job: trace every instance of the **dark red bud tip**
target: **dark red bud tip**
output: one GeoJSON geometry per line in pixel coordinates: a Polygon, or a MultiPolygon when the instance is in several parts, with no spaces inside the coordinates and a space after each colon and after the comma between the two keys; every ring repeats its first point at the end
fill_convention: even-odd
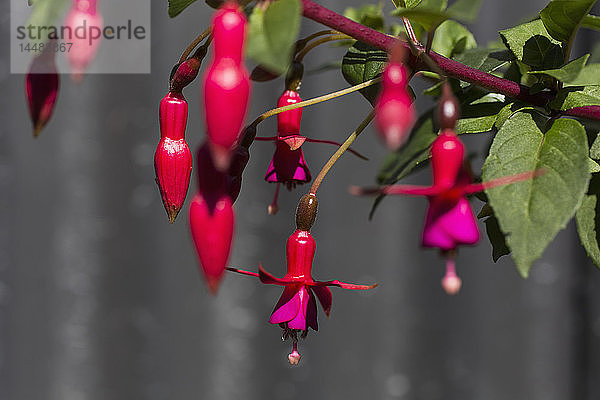
{"type": "Polygon", "coordinates": [[[264,82],[273,80],[279,77],[280,75],[272,72],[260,65],[256,66],[251,73],[250,78],[252,81],[259,82],[264,82]]]}
{"type": "Polygon", "coordinates": [[[296,229],[309,232],[316,218],[318,207],[318,201],[316,195],[311,193],[305,195],[301,198],[297,208],[296,215],[296,229]]]}
{"type": "Polygon", "coordinates": [[[295,60],[290,66],[287,73],[286,78],[285,84],[286,90],[289,90],[297,92],[300,88],[303,76],[304,71],[304,67],[302,63],[295,60]]]}
{"type": "Polygon", "coordinates": [[[197,77],[201,64],[202,58],[198,59],[199,58],[192,57],[177,66],[175,71],[172,76],[170,83],[170,91],[175,92],[180,92],[187,86],[197,77]]]}
{"type": "Polygon", "coordinates": [[[458,101],[452,92],[452,90],[448,84],[443,84],[443,93],[437,108],[437,118],[439,126],[441,130],[453,130],[455,127],[460,115],[460,106],[458,101]]]}
{"type": "Polygon", "coordinates": [[[174,224],[175,221],[177,216],[178,215],[181,208],[181,207],[174,206],[170,206],[166,208],[166,210],[170,224],[174,224]]]}

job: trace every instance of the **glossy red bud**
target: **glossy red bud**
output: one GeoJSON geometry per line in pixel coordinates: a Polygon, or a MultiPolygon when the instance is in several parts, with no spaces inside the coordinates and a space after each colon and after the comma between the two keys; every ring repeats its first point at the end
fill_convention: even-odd
{"type": "Polygon", "coordinates": [[[212,23],[213,29],[214,59],[226,58],[230,58],[240,64],[242,60],[246,30],[246,17],[236,2],[230,1],[219,8],[213,17],[212,23]]]}
{"type": "Polygon", "coordinates": [[[207,283],[212,293],[216,293],[230,254],[234,228],[234,212],[227,184],[227,175],[217,170],[213,162],[208,145],[206,143],[199,148],[197,154],[198,192],[194,197],[190,205],[190,226],[193,239],[200,264],[207,283]]]}
{"type": "Polygon", "coordinates": [[[193,56],[178,65],[174,68],[170,82],[170,91],[176,92],[180,92],[187,86],[196,79],[203,60],[207,52],[206,46],[200,46],[193,56]]]}
{"type": "Polygon", "coordinates": [[[459,171],[462,169],[465,150],[463,144],[453,131],[446,130],[441,132],[432,145],[431,152],[432,171],[433,173],[433,186],[449,188],[454,187],[459,171]]]}
{"type": "Polygon", "coordinates": [[[101,32],[103,28],[103,19],[96,7],[97,0],[75,0],[71,9],[67,15],[65,20],[64,25],[71,28],[72,32],[75,32],[77,28],[85,26],[88,31],[88,35],[78,35],[74,34],[68,41],[73,44],[67,54],[67,58],[71,67],[71,71],[73,80],[77,81],[81,80],[83,74],[95,56],[100,42],[100,38],[91,38],[89,32],[91,27],[97,28],[101,32]]]}
{"type": "Polygon", "coordinates": [[[161,137],[156,150],[154,159],[156,176],[156,180],[161,194],[162,200],[170,222],[173,223],[184,203],[188,189],[192,167],[192,157],[191,152],[185,140],[185,134],[188,110],[188,104],[182,94],[169,92],[161,101],[159,109],[159,114],[161,137]]]}
{"type": "Polygon", "coordinates": [[[47,52],[33,58],[25,79],[25,84],[26,96],[30,115],[33,125],[33,133],[36,138],[52,116],[58,93],[60,80],[54,59],[55,53],[47,52]]]}
{"type": "Polygon", "coordinates": [[[403,64],[396,62],[390,62],[383,72],[382,89],[375,106],[376,114],[375,118],[378,130],[383,141],[390,150],[395,151],[399,149],[407,140],[416,119],[411,97],[407,89],[408,77],[407,71],[403,64]]]}
{"type": "MultiPolygon", "coordinates": [[[[277,128],[279,136],[283,137],[295,134],[299,135],[302,115],[302,107],[277,114],[277,128]]],[[[291,105],[302,101],[297,91],[287,90],[280,96],[276,107],[282,107],[291,105]]]]}

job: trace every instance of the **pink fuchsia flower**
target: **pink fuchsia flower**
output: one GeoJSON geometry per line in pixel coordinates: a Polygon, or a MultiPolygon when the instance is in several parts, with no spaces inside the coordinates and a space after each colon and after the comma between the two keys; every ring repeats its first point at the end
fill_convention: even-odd
{"type": "Polygon", "coordinates": [[[170,222],[173,223],[184,203],[187,194],[192,168],[192,155],[185,138],[188,109],[188,105],[182,93],[169,92],[160,102],[159,115],[161,138],[156,149],[154,160],[157,183],[161,194],[162,200],[170,222]]]}
{"type": "Polygon", "coordinates": [[[55,52],[51,51],[46,51],[33,58],[25,79],[25,86],[27,102],[31,119],[33,124],[33,133],[36,138],[43,128],[51,118],[56,101],[58,95],[60,80],[55,62],[55,52]]]}
{"type": "Polygon", "coordinates": [[[205,143],[198,151],[197,155],[198,177],[198,191],[191,202],[189,212],[189,219],[191,232],[200,265],[206,281],[212,293],[216,294],[230,254],[233,237],[235,217],[232,200],[229,193],[228,176],[224,173],[217,170],[214,164],[207,144],[205,143]]]}
{"type": "Polygon", "coordinates": [[[429,201],[422,238],[422,246],[427,247],[439,248],[446,256],[446,275],[441,283],[448,294],[455,294],[460,290],[461,282],[456,274],[454,258],[456,250],[460,245],[472,245],[477,243],[480,236],[475,217],[466,196],[479,192],[485,189],[517,182],[533,178],[539,175],[541,171],[532,171],[504,177],[480,183],[473,183],[470,172],[464,163],[464,145],[452,130],[445,130],[435,140],[431,149],[431,158],[433,177],[433,184],[427,187],[412,185],[394,185],[381,188],[371,189],[351,188],[351,192],[356,195],[377,194],[398,194],[422,196],[426,196],[429,201]]]}
{"type": "Polygon", "coordinates": [[[334,286],[351,290],[369,290],[378,285],[360,285],[344,283],[337,280],[325,281],[314,280],[312,276],[312,265],[316,247],[316,243],[309,230],[315,219],[306,213],[302,214],[302,209],[316,209],[316,195],[309,194],[304,196],[299,205],[297,216],[297,229],[288,239],[286,247],[287,263],[287,272],[284,277],[278,278],[272,275],[259,265],[259,273],[250,272],[234,268],[226,268],[231,271],[259,278],[262,283],[283,286],[284,289],[268,321],[273,324],[279,324],[283,330],[283,338],[291,338],[293,342],[293,351],[288,357],[291,364],[297,364],[300,358],[297,348],[298,334],[303,338],[307,335],[309,328],[318,331],[316,298],[318,300],[327,316],[331,313],[332,295],[328,286],[334,286]]]}
{"type": "Polygon", "coordinates": [[[95,56],[100,43],[101,33],[103,29],[103,20],[101,15],[97,9],[97,0],[74,0],[72,7],[65,19],[65,26],[71,27],[72,37],[68,39],[73,44],[66,57],[70,63],[73,80],[80,81],[83,74],[95,56]],[[75,32],[78,28],[87,30],[88,34],[83,37],[75,32]]]}
{"type": "MultiPolygon", "coordinates": [[[[280,185],[283,184],[290,190],[301,184],[312,181],[311,175],[302,150],[302,145],[306,142],[330,144],[340,146],[338,142],[308,138],[300,134],[300,129],[302,114],[302,107],[277,114],[277,123],[278,135],[273,137],[258,137],[254,140],[263,141],[274,141],[276,146],[275,152],[265,175],[265,181],[277,184],[273,201],[268,208],[268,212],[272,215],[277,213],[278,209],[277,203],[280,185]]],[[[298,103],[302,101],[297,91],[293,90],[285,90],[278,100],[277,107],[282,107],[298,103]]],[[[366,158],[350,148],[349,151],[361,158],[366,158]]]]}

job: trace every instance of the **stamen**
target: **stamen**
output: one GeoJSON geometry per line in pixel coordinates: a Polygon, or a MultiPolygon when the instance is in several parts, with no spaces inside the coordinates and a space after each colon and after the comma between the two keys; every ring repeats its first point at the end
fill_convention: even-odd
{"type": "Polygon", "coordinates": [[[280,183],[277,183],[275,192],[274,197],[272,202],[268,207],[268,214],[270,215],[276,215],[279,209],[278,204],[277,204],[280,187],[280,183]]]}
{"type": "Polygon", "coordinates": [[[453,295],[457,294],[460,290],[462,283],[461,279],[457,276],[456,271],[454,256],[455,255],[450,253],[446,255],[446,273],[442,281],[442,286],[447,294],[453,295]]]}

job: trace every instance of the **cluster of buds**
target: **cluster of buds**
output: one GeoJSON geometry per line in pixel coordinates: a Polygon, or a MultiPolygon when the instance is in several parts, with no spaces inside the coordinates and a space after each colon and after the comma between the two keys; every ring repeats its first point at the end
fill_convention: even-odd
{"type": "MultiPolygon", "coordinates": [[[[73,80],[78,81],[82,79],[83,74],[95,56],[100,42],[98,38],[91,38],[87,35],[81,36],[74,33],[71,39],[72,45],[70,51],[66,54],[71,68],[71,75],[73,80]]],[[[70,27],[72,32],[75,32],[76,28],[81,27],[96,27],[101,32],[103,24],[103,19],[97,8],[97,0],[73,0],[72,6],[65,19],[65,26],[70,27]]]]}
{"type": "Polygon", "coordinates": [[[381,194],[401,194],[427,197],[429,205],[426,215],[422,238],[422,247],[438,248],[446,258],[446,272],[441,285],[448,294],[458,294],[462,284],[461,279],[457,276],[454,259],[458,247],[462,245],[475,245],[480,237],[476,219],[466,196],[490,188],[526,180],[539,175],[540,171],[532,171],[504,177],[481,183],[474,183],[468,162],[465,158],[465,147],[454,131],[460,113],[458,103],[448,85],[444,85],[443,93],[438,106],[437,117],[440,128],[440,133],[433,143],[431,149],[431,161],[433,180],[432,186],[394,185],[381,188],[367,189],[355,187],[351,188],[352,193],[358,195],[381,194]]]}
{"type": "Polygon", "coordinates": [[[228,171],[234,146],[238,139],[246,114],[250,89],[249,77],[243,61],[244,47],[247,21],[244,14],[236,2],[226,2],[215,14],[212,21],[212,28],[214,55],[204,77],[204,104],[208,141],[213,159],[216,166],[220,171],[228,171]]]}
{"type": "Polygon", "coordinates": [[[301,357],[298,351],[298,337],[306,338],[309,328],[318,331],[317,310],[316,300],[317,298],[327,316],[331,313],[332,294],[328,286],[333,286],[353,290],[369,290],[378,285],[360,285],[344,283],[337,280],[323,281],[317,281],[312,278],[312,265],[316,248],[316,243],[310,232],[316,218],[318,203],[316,195],[309,193],[301,198],[296,213],[296,229],[288,239],[286,247],[287,265],[287,272],[284,277],[278,278],[272,275],[260,266],[258,273],[232,268],[227,270],[251,276],[258,277],[262,283],[283,286],[284,289],[268,321],[273,324],[278,324],[283,330],[282,339],[292,339],[292,351],[288,356],[289,363],[296,366],[299,362],[301,357]]]}

